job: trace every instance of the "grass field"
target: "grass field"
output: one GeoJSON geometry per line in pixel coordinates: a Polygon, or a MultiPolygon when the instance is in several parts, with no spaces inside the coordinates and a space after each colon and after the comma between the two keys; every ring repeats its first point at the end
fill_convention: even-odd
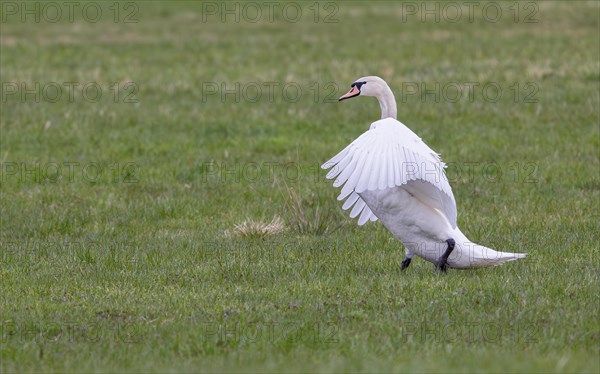
{"type": "Polygon", "coordinates": [[[247,3],[184,2],[76,3],[70,19],[63,3],[3,2],[0,34],[2,95],[0,120],[1,202],[1,372],[277,371],[545,372],[599,372],[600,51],[598,2],[476,2],[471,14],[465,4],[459,11],[445,3],[343,2],[247,3]],[[320,165],[360,135],[381,113],[373,97],[336,102],[356,77],[377,74],[388,81],[398,101],[398,118],[443,156],[457,202],[460,228],[472,241],[504,251],[529,253],[527,259],[495,268],[434,274],[433,265],[417,258],[406,272],[399,271],[405,248],[378,223],[359,227],[347,217],[320,165]],[[248,220],[268,222],[280,216],[285,230],[268,234],[237,226],[248,220]]]}

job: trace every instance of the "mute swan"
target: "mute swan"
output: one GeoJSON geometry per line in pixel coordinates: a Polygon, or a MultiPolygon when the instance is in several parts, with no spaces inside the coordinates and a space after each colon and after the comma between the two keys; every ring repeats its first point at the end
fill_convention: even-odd
{"type": "Polygon", "coordinates": [[[447,268],[472,268],[497,265],[524,257],[526,254],[501,252],[470,242],[457,226],[457,213],[455,199],[444,171],[445,165],[437,154],[430,148],[412,131],[396,119],[397,111],[394,95],[384,80],[375,76],[366,76],[352,83],[350,91],[339,98],[339,102],[357,96],[373,96],[378,99],[382,112],[381,119],[373,123],[367,131],[322,166],[323,170],[331,168],[326,179],[335,179],[333,187],[343,187],[337,200],[345,200],[343,210],[351,209],[350,217],[354,218],[360,215],[358,225],[379,219],[388,230],[405,245],[406,256],[401,265],[401,270],[406,270],[415,254],[435,264],[437,271],[446,272],[447,268]]]}

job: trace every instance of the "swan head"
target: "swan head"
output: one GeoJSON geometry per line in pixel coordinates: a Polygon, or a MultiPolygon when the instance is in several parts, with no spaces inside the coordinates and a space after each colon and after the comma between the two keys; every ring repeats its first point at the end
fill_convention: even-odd
{"type": "Polygon", "coordinates": [[[364,96],[370,96],[381,97],[382,95],[390,90],[388,85],[382,78],[375,76],[367,76],[358,79],[351,84],[351,89],[345,94],[338,99],[338,101],[344,100],[361,95],[364,96]]]}

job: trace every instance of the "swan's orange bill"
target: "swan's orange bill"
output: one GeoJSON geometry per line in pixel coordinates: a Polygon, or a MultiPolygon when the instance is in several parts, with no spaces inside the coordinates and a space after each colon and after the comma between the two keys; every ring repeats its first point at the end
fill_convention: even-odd
{"type": "Polygon", "coordinates": [[[338,101],[342,101],[342,100],[356,96],[360,94],[360,92],[359,88],[355,85],[353,86],[352,86],[351,90],[339,98],[338,101]]]}

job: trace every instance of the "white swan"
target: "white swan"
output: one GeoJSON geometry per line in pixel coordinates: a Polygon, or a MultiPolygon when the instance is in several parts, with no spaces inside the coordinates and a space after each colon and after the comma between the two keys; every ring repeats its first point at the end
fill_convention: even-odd
{"type": "Polygon", "coordinates": [[[524,257],[526,254],[499,252],[469,241],[457,226],[457,213],[455,199],[444,171],[445,165],[437,154],[430,148],[411,130],[396,119],[397,112],[394,95],[384,80],[375,76],[366,76],[352,83],[350,91],[341,97],[340,101],[361,95],[377,97],[383,116],[371,125],[370,129],[322,166],[323,170],[332,168],[327,175],[328,180],[335,178],[334,187],[344,186],[337,200],[346,199],[342,209],[352,209],[350,214],[352,218],[359,216],[358,224],[362,225],[368,221],[380,220],[388,230],[404,244],[406,253],[401,269],[407,268],[415,254],[435,264],[437,269],[445,272],[447,267],[456,268],[471,268],[497,265],[524,257]]]}

